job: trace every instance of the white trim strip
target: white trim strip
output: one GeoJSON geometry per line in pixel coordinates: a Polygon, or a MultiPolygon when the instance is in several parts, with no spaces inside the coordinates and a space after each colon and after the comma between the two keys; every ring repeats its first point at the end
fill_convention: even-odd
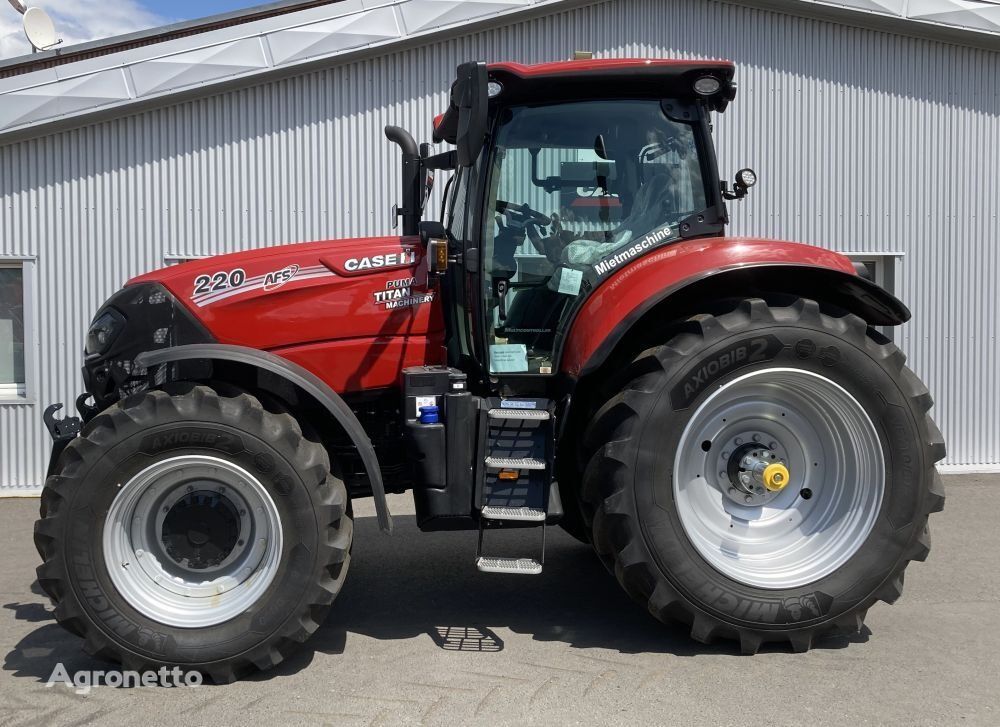
{"type": "MultiPolygon", "coordinates": [[[[228,289],[214,294],[209,298],[203,298],[199,300],[192,299],[196,306],[200,308],[222,300],[248,293],[263,290],[265,285],[262,279],[254,284],[247,283],[237,288],[228,289]]],[[[304,274],[298,273],[285,284],[273,290],[277,291],[300,281],[311,280],[328,277],[336,277],[335,273],[324,268],[323,270],[304,274]]]]}

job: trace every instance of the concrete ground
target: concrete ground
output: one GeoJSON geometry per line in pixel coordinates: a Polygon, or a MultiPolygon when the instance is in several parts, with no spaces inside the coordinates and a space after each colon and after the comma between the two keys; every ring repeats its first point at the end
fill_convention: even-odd
{"type": "MultiPolygon", "coordinates": [[[[947,508],[931,520],[935,543],[929,561],[909,568],[904,596],[894,607],[879,603],[868,615],[866,632],[852,641],[831,641],[804,655],[773,647],[754,657],[741,657],[732,645],[703,646],[691,641],[683,629],[661,626],[633,604],[587,549],[558,530],[551,531],[545,573],[539,577],[480,575],[473,565],[474,533],[422,534],[416,530],[408,497],[391,498],[398,530],[390,538],[379,533],[368,502],[358,508],[354,557],[346,585],[326,623],[299,654],[272,672],[233,685],[190,688],[97,688],[83,696],[62,685],[44,686],[58,661],[70,671],[109,668],[80,651],[80,641],[54,623],[48,603],[33,584],[37,557],[30,539],[37,501],[0,500],[0,540],[5,565],[0,574],[0,648],[5,656],[0,678],[0,724],[195,724],[491,725],[504,724],[767,724],[1000,724],[1000,564],[994,539],[1000,503],[1000,475],[947,477],[947,508]]],[[[520,531],[506,545],[531,554],[537,532],[520,531]]]]}

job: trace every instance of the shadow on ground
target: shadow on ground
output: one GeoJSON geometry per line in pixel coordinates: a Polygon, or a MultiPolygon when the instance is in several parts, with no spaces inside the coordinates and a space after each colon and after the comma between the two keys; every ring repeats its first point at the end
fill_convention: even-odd
{"type": "MultiPolygon", "coordinates": [[[[663,626],[631,601],[587,547],[554,528],[550,530],[543,576],[480,574],[474,566],[475,533],[420,533],[412,516],[395,517],[396,529],[391,538],[380,533],[375,517],[356,518],[354,555],[345,585],[325,623],[300,651],[273,670],[250,678],[261,679],[294,673],[308,666],[316,653],[343,654],[348,632],[386,641],[427,637],[441,650],[499,652],[505,644],[493,629],[503,628],[544,641],[559,641],[578,649],[601,648],[626,653],[666,653],[685,656],[709,654],[738,655],[738,647],[729,641],[706,646],[691,639],[684,625],[663,626]]],[[[107,664],[83,653],[80,639],[57,626],[44,595],[35,602],[4,604],[16,620],[39,624],[6,655],[3,668],[15,676],[47,680],[58,661],[70,671],[107,668],[107,664]]],[[[490,552],[532,556],[539,544],[536,531],[521,530],[490,534],[490,552]]],[[[852,642],[868,640],[868,629],[852,638],[832,638],[816,644],[818,648],[841,648],[852,642]]],[[[769,645],[765,650],[786,651],[782,645],[769,645]]]]}

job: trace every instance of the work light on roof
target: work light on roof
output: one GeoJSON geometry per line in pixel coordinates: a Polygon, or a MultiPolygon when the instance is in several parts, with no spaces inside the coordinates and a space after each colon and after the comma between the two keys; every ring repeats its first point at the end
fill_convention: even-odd
{"type": "Polygon", "coordinates": [[[754,171],[748,168],[743,168],[737,174],[737,183],[745,188],[749,188],[755,185],[757,181],[757,177],[754,171]]]}
{"type": "Polygon", "coordinates": [[[694,83],[694,89],[697,94],[704,96],[710,96],[718,92],[721,86],[721,82],[715,76],[704,76],[697,79],[694,83]]]}
{"type": "Polygon", "coordinates": [[[487,85],[487,89],[488,97],[493,98],[497,97],[502,92],[503,88],[502,84],[496,81],[489,81],[487,85]]]}

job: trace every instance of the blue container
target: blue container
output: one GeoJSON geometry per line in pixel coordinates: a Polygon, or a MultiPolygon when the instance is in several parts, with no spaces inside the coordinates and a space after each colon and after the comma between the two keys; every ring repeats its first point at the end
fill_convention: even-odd
{"type": "Polygon", "coordinates": [[[433,406],[420,406],[419,420],[421,424],[434,424],[439,423],[439,407],[435,405],[433,406]]]}

